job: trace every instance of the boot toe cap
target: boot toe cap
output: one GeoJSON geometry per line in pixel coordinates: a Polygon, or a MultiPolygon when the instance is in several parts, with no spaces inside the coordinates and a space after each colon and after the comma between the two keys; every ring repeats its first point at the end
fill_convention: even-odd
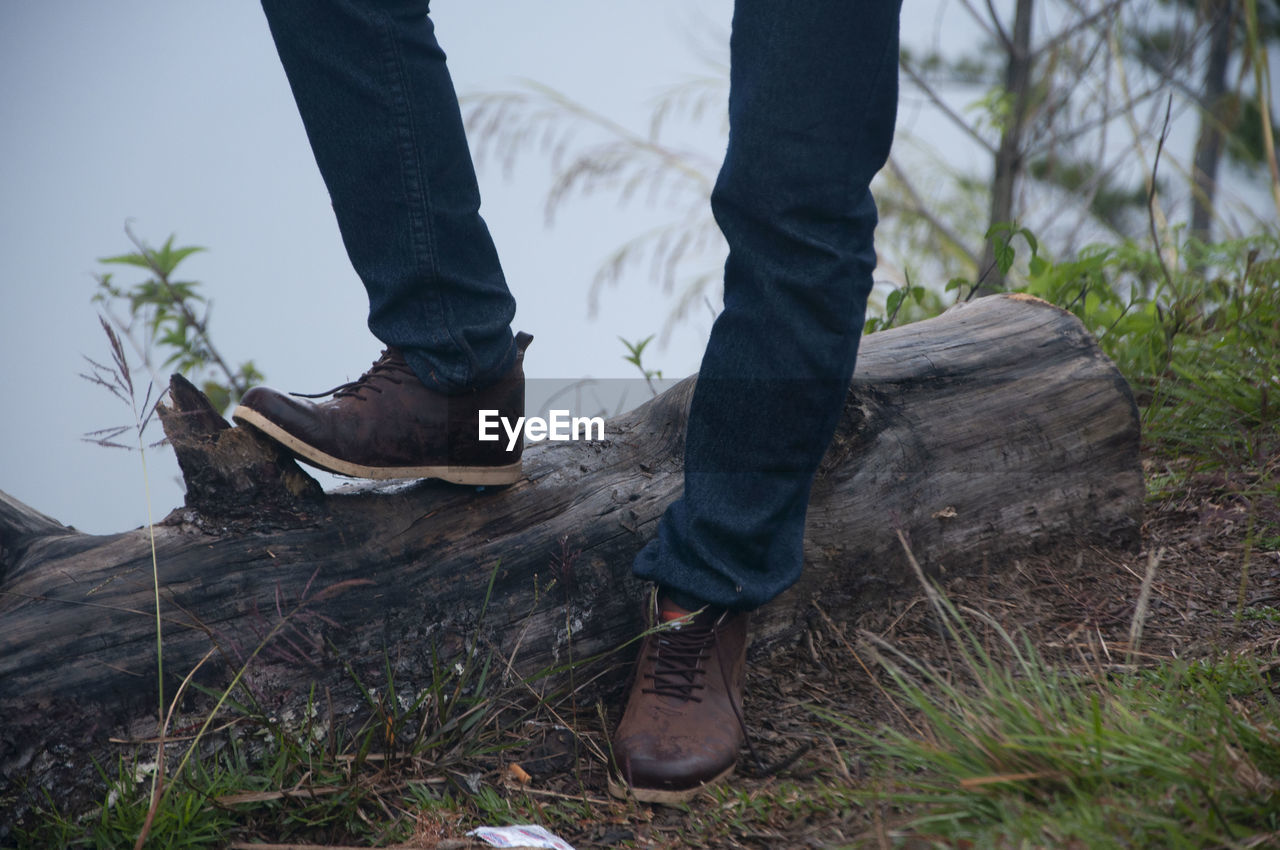
{"type": "Polygon", "coordinates": [[[721,777],[734,766],[737,754],[737,744],[729,740],[708,740],[685,736],[669,736],[633,735],[615,742],[615,756],[621,776],[633,787],[678,790],[695,788],[721,777]]]}

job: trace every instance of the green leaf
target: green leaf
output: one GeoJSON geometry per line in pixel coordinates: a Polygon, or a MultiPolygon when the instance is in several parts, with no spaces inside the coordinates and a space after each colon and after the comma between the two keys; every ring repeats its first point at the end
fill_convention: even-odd
{"type": "Polygon", "coordinates": [[[1011,245],[1006,240],[998,239],[994,241],[993,251],[995,260],[1000,273],[1006,275],[1012,266],[1015,256],[1015,252],[1011,245]]]}
{"type": "Polygon", "coordinates": [[[1036,238],[1028,228],[1024,227],[1017,230],[1026,240],[1031,251],[1033,257],[1038,253],[1038,243],[1036,238]]]}
{"type": "Polygon", "coordinates": [[[171,236],[162,249],[152,256],[161,273],[167,276],[171,274],[184,259],[194,253],[201,252],[206,249],[200,246],[189,246],[172,250],[171,245],[173,237],[171,236]]]}
{"type": "Polygon", "coordinates": [[[641,364],[641,357],[645,348],[654,337],[652,334],[639,342],[633,343],[620,336],[618,338],[628,350],[629,354],[623,357],[624,361],[631,363],[639,367],[641,364]]]}
{"type": "Polygon", "coordinates": [[[107,264],[128,265],[150,270],[151,266],[146,257],[139,253],[132,253],[97,259],[99,263],[107,264]]]}

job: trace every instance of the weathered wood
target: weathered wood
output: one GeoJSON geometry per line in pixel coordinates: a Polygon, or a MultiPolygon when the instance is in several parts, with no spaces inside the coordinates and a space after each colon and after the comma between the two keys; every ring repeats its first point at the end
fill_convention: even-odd
{"type": "MultiPolygon", "coordinates": [[[[572,655],[581,658],[616,646],[634,635],[643,588],[629,575],[630,562],[680,488],[683,426],[693,385],[689,379],[635,411],[609,421],[604,441],[535,444],[525,452],[525,477],[512,487],[482,491],[433,483],[351,487],[317,499],[284,460],[262,460],[242,431],[192,415],[175,439],[198,506],[177,510],[155,529],[167,671],[178,680],[213,648],[205,679],[219,684],[283,618],[289,624],[253,663],[260,697],[283,702],[319,680],[349,706],[359,702],[344,665],[377,682],[388,658],[403,692],[424,679],[433,647],[448,656],[474,635],[490,577],[494,581],[481,633],[521,674],[567,660],[572,627],[572,655]],[[271,473],[294,482],[273,495],[269,511],[254,514],[237,495],[221,513],[209,494],[268,486],[271,473]],[[191,472],[198,455],[214,465],[241,455],[257,472],[191,472]]],[[[758,614],[753,627],[758,648],[795,639],[805,628],[815,596],[831,614],[849,619],[910,581],[894,530],[903,529],[922,562],[958,571],[982,563],[995,570],[1019,553],[1072,541],[1136,544],[1142,504],[1137,412],[1127,384],[1072,315],[1035,299],[997,295],[954,309],[942,317],[866,337],[841,424],[813,489],[807,528],[805,574],[798,584],[758,614]]],[[[150,546],[146,529],[101,537],[81,535],[0,498],[0,543],[7,566],[0,592],[0,810],[47,788],[63,799],[97,779],[88,759],[112,754],[108,738],[151,735],[156,721],[155,624],[150,546]]]]}
{"type": "Polygon", "coordinates": [[[27,547],[40,539],[52,536],[76,534],[75,530],[62,525],[55,520],[19,502],[0,490],[0,584],[4,579],[9,568],[25,556],[27,547]]]}
{"type": "Polygon", "coordinates": [[[180,375],[174,374],[171,381],[169,405],[160,405],[159,412],[168,440],[174,449],[186,484],[185,505],[207,518],[215,517],[264,520],[281,514],[286,517],[311,508],[324,495],[318,483],[301,469],[284,450],[250,429],[234,428],[219,414],[202,392],[180,375]]]}

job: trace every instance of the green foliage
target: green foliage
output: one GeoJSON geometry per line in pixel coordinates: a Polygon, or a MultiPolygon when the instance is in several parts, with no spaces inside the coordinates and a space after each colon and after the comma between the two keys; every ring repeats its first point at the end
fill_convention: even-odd
{"type": "Polygon", "coordinates": [[[652,394],[656,397],[659,391],[652,381],[663,379],[662,370],[649,369],[643,362],[643,352],[654,337],[652,334],[642,340],[633,343],[622,337],[618,337],[628,352],[623,358],[627,362],[635,366],[642,374],[652,394]]]}
{"type": "Polygon", "coordinates": [[[627,350],[627,354],[622,358],[627,362],[632,364],[643,374],[646,379],[662,379],[662,374],[660,370],[650,370],[642,362],[643,351],[655,336],[651,335],[642,340],[633,343],[620,336],[619,339],[627,350]]]}
{"type": "Polygon", "coordinates": [[[1012,115],[1014,100],[1013,95],[1001,85],[994,85],[979,98],[966,106],[966,111],[976,113],[975,126],[979,128],[988,127],[997,133],[1003,132],[1008,125],[1012,115]]]}
{"type": "Polygon", "coordinates": [[[864,325],[864,333],[869,334],[899,325],[906,324],[936,315],[944,309],[942,298],[938,293],[923,286],[911,283],[909,276],[904,286],[893,289],[886,297],[882,316],[872,316],[866,319],[864,325]]]}
{"type": "Polygon", "coordinates": [[[1142,408],[1148,444],[1167,454],[1191,456],[1215,464],[1262,464],[1280,450],[1280,419],[1275,402],[1280,393],[1280,240],[1266,235],[1208,246],[1187,239],[1162,256],[1132,243],[1087,249],[1074,260],[1052,264],[1033,254],[1025,291],[1070,310],[1081,319],[1134,388],[1142,408]]]}
{"type": "MultiPolygon", "coordinates": [[[[147,780],[156,768],[154,764],[129,763],[121,758],[111,776],[99,766],[99,771],[108,791],[98,811],[77,821],[55,810],[48,811],[34,828],[18,834],[18,847],[39,850],[50,848],[81,847],[108,850],[132,848],[146,820],[151,804],[151,791],[147,780]]],[[[226,760],[211,764],[192,763],[179,780],[184,793],[168,795],[161,803],[153,819],[147,847],[162,850],[192,850],[225,847],[228,832],[234,825],[234,817],[227,809],[210,805],[208,800],[234,789],[234,777],[226,760]]],[[[238,759],[241,755],[233,749],[227,758],[238,759]]]]}
{"type": "MultiPolygon", "coordinates": [[[[169,777],[145,846],[161,848],[222,848],[232,834],[270,836],[274,840],[323,840],[332,835],[354,836],[379,843],[405,840],[413,825],[410,810],[388,819],[384,799],[399,797],[408,781],[416,783],[410,798],[441,799],[443,794],[464,797],[483,810],[486,799],[504,804],[487,785],[468,786],[464,778],[474,771],[473,765],[511,745],[505,730],[524,716],[490,679],[491,658],[473,653],[455,666],[435,660],[426,686],[415,692],[402,692],[387,663],[385,681],[377,688],[368,687],[348,670],[367,703],[364,720],[346,728],[327,711],[314,691],[301,711],[278,716],[259,707],[247,689],[226,703],[234,720],[214,751],[185,762],[180,776],[169,777]]],[[[35,816],[36,825],[23,835],[20,846],[32,848],[85,846],[104,850],[133,847],[151,804],[151,792],[145,780],[154,769],[121,761],[112,775],[102,772],[107,792],[96,814],[77,820],[53,807],[35,816]]]]}
{"type": "Polygon", "coordinates": [[[232,368],[214,345],[209,333],[209,321],[212,304],[199,290],[199,282],[175,279],[178,267],[185,259],[206,249],[198,246],[175,247],[173,234],[158,248],[151,248],[126,229],[136,251],[100,259],[104,265],[142,269],[149,276],[141,282],[125,286],[116,284],[113,271],[97,275],[98,289],[91,301],[102,306],[121,333],[132,341],[149,370],[153,369],[153,359],[163,358],[157,368],[176,370],[201,387],[217,409],[224,414],[248,389],[262,381],[263,376],[250,360],[232,368]],[[116,316],[111,310],[112,305],[124,305],[128,318],[116,316]]]}
{"type": "Polygon", "coordinates": [[[967,609],[964,614],[932,587],[928,595],[951,646],[948,666],[936,667],[872,636],[904,716],[914,718],[911,733],[889,728],[869,730],[850,720],[822,711],[822,716],[859,738],[889,786],[877,788],[875,796],[907,808],[912,831],[943,846],[1113,848],[1255,846],[1280,827],[1280,712],[1261,667],[1254,660],[1231,657],[1196,663],[1171,662],[1143,672],[1086,674],[1054,668],[1025,640],[1016,639],[985,614],[967,609]]]}
{"type": "Polygon", "coordinates": [[[1263,621],[1268,623],[1280,625],[1280,609],[1271,606],[1245,608],[1239,612],[1240,619],[1245,620],[1263,621]]]}
{"type": "MultiPolygon", "coordinates": [[[[1267,465],[1280,451],[1280,238],[1266,234],[1208,246],[1188,238],[1155,252],[1134,242],[1086,247],[1070,260],[1052,261],[1043,254],[1039,240],[1026,228],[1004,222],[988,230],[998,268],[1005,275],[1016,267],[1018,236],[1027,247],[1021,290],[1076,314],[1132,386],[1141,409],[1146,445],[1169,458],[1189,457],[1193,467],[1241,465],[1269,474],[1267,465]]],[[[975,283],[956,278],[945,289],[967,292],[975,283]]]]}

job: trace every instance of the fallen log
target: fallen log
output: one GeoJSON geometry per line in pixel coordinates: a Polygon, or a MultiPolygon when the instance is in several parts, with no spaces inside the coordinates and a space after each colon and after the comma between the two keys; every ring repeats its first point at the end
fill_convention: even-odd
{"type": "MultiPolygon", "coordinates": [[[[252,666],[260,691],[283,703],[319,680],[346,707],[361,702],[346,668],[376,681],[388,663],[408,684],[429,669],[433,651],[448,659],[479,633],[518,675],[548,668],[570,657],[594,656],[635,636],[643,587],[630,577],[629,564],[681,487],[681,445],[693,378],[607,424],[604,441],[537,443],[525,452],[525,477],[512,487],[479,491],[431,482],[353,487],[327,494],[261,437],[226,424],[191,386],[176,378],[164,422],[188,481],[188,501],[154,529],[168,694],[207,655],[201,678],[217,688],[268,638],[252,666]]],[[[903,530],[920,561],[958,571],[981,564],[994,571],[1021,554],[1069,542],[1137,545],[1143,493],[1136,405],[1125,382],[1075,317],[1040,300],[997,295],[956,308],[937,318],[866,337],[840,425],[813,487],[803,579],[754,619],[756,652],[801,636],[818,596],[831,616],[851,619],[912,581],[896,533],[903,530]]],[[[113,764],[118,740],[149,737],[156,729],[156,616],[148,529],[103,536],[79,534],[0,493],[0,811],[17,812],[48,790],[59,803],[74,800],[98,782],[92,759],[113,764]]]]}

